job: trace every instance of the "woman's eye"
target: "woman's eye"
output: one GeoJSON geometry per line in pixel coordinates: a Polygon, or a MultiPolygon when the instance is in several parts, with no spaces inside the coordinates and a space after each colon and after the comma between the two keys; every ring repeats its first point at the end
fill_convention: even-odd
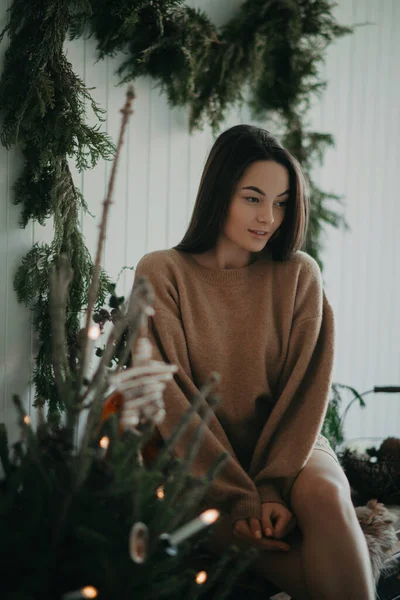
{"type": "MultiPolygon", "coordinates": [[[[284,201],[277,202],[276,201],[275,206],[278,206],[278,208],[284,208],[287,206],[288,202],[288,200],[284,201]]],[[[255,203],[259,202],[259,198],[257,197],[245,197],[246,200],[250,203],[255,203]]]]}

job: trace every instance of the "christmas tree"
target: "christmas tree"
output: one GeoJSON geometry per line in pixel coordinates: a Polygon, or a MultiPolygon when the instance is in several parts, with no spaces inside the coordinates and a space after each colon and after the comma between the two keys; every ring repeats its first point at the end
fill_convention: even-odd
{"type": "Polygon", "coordinates": [[[45,415],[43,406],[38,406],[38,423],[33,426],[18,397],[14,397],[20,420],[20,440],[9,448],[5,426],[0,424],[0,457],[4,473],[0,489],[0,560],[4,570],[0,581],[1,597],[16,600],[98,598],[176,598],[178,594],[191,599],[205,597],[217,600],[227,596],[236,578],[256,555],[255,550],[243,554],[232,548],[216,561],[208,573],[200,567],[203,555],[202,540],[220,513],[211,507],[200,514],[198,507],[225,459],[223,454],[204,477],[196,478],[189,473],[209,417],[218,400],[212,392],[219,375],[212,374],[164,447],[152,458],[146,450],[157,425],[164,418],[163,391],[176,370],[174,365],[152,360],[151,345],[146,336],[147,318],[152,312],[152,288],[144,278],[137,280],[128,301],[115,303],[116,295],[112,295],[111,306],[117,311],[96,369],[91,373],[90,365],[96,341],[100,334],[99,315],[94,311],[101,273],[100,263],[119,155],[134,96],[130,87],[124,108],[120,136],[103,210],[93,275],[88,295],[85,325],[78,335],[76,361],[67,354],[66,325],[68,290],[74,275],[65,255],[61,255],[50,273],[50,326],[53,367],[60,407],[65,407],[61,420],[51,410],[45,415]],[[203,418],[184,459],[174,458],[174,447],[196,411],[201,412],[203,418]]]}

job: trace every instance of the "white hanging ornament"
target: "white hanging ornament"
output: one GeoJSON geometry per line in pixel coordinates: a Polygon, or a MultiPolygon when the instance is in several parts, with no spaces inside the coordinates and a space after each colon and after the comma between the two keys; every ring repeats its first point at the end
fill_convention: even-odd
{"type": "Polygon", "coordinates": [[[135,357],[135,365],[138,366],[145,364],[151,360],[152,354],[152,347],[150,341],[145,337],[140,337],[137,342],[135,357]]]}
{"type": "Polygon", "coordinates": [[[144,563],[147,557],[148,547],[148,529],[146,525],[141,522],[137,522],[132,527],[129,539],[129,551],[131,559],[137,564],[141,564],[144,563]]]}
{"type": "MultiPolygon", "coordinates": [[[[137,341],[133,358],[134,367],[117,373],[111,377],[111,382],[122,395],[124,399],[122,407],[120,424],[123,429],[128,429],[140,435],[142,427],[148,424],[159,425],[165,418],[165,411],[163,397],[166,382],[173,378],[173,373],[177,371],[177,367],[163,362],[152,360],[153,348],[148,338],[143,334],[137,341]]],[[[145,311],[147,315],[154,315],[154,310],[149,306],[145,311]]]]}

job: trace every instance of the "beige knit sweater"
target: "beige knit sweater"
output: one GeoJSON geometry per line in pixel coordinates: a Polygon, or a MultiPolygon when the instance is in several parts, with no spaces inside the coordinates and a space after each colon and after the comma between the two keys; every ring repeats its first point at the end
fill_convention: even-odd
{"type": "MultiPolygon", "coordinates": [[[[139,262],[135,276],[147,276],[155,290],[155,314],[151,321],[150,334],[155,346],[155,357],[177,365],[179,370],[164,392],[166,416],[159,429],[164,440],[169,436],[199,388],[214,370],[222,376],[216,392],[223,399],[210,423],[192,471],[196,475],[203,474],[223,451],[229,451],[229,458],[213,485],[207,498],[208,502],[231,514],[232,519],[255,517],[260,518],[261,502],[283,502],[284,490],[289,489],[294,479],[305,464],[315,444],[325,416],[330,388],[334,353],[334,315],[324,292],[319,265],[305,252],[297,251],[288,261],[280,262],[261,256],[249,266],[238,269],[210,269],[200,265],[189,254],[169,249],[146,254],[139,262]]],[[[177,456],[183,456],[200,418],[198,415],[176,449],[177,456]]]]}

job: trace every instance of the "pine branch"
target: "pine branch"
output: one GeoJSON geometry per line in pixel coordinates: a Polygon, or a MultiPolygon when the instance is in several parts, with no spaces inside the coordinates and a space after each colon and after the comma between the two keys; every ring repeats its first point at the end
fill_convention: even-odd
{"type": "Polygon", "coordinates": [[[180,422],[166,441],[164,446],[160,451],[152,469],[162,471],[168,461],[176,445],[181,438],[194,414],[196,413],[204,401],[205,398],[210,392],[219,380],[219,373],[213,373],[210,378],[209,381],[204,384],[197,395],[192,400],[190,406],[182,417],[180,422]]]}
{"type": "MultiPolygon", "coordinates": [[[[192,438],[191,443],[185,456],[179,463],[174,479],[174,485],[167,489],[166,496],[166,503],[170,506],[174,503],[177,497],[183,489],[185,482],[185,478],[190,471],[190,469],[198,453],[205,433],[208,427],[208,424],[215,410],[219,403],[219,399],[214,396],[208,398],[208,404],[204,408],[201,422],[197,427],[192,438]]],[[[209,387],[207,391],[203,391],[205,400],[210,391],[209,387]]]]}

